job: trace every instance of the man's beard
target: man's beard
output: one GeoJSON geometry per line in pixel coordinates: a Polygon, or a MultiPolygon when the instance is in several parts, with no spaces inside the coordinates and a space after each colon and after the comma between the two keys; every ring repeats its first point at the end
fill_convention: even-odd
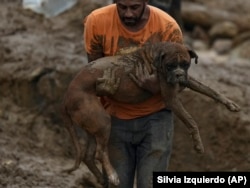
{"type": "Polygon", "coordinates": [[[145,10],[146,5],[144,4],[143,10],[142,10],[141,14],[137,17],[128,17],[130,18],[124,17],[120,17],[123,23],[127,26],[135,26],[141,19],[145,10]]]}

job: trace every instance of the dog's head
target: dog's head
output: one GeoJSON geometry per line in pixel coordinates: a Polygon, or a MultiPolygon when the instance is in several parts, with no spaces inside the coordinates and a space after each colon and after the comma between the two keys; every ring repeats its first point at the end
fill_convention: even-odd
{"type": "Polygon", "coordinates": [[[157,70],[158,74],[163,77],[166,82],[173,85],[178,83],[182,83],[184,84],[187,80],[188,74],[188,70],[191,64],[191,59],[195,58],[195,63],[199,62],[198,61],[198,57],[196,53],[188,47],[177,43],[163,43],[163,46],[160,48],[158,48],[157,55],[155,55],[153,63],[157,70]]]}

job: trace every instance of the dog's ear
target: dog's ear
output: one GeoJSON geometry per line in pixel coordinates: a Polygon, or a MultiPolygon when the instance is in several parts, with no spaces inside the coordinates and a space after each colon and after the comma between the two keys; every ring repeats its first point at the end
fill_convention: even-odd
{"type": "Polygon", "coordinates": [[[156,66],[157,70],[162,70],[163,68],[163,66],[162,61],[166,54],[167,53],[165,53],[162,51],[159,53],[158,54],[154,59],[153,64],[155,68],[156,66]]]}
{"type": "Polygon", "coordinates": [[[197,65],[198,61],[198,56],[195,51],[190,48],[191,47],[186,46],[188,52],[192,60],[192,58],[195,58],[195,62],[197,65]]]}

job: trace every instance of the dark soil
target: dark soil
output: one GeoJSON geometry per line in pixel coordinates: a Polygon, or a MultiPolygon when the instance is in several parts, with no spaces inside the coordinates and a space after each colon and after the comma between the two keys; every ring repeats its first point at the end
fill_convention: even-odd
{"type": "MultiPolygon", "coordinates": [[[[72,77],[86,60],[82,39],[82,20],[91,10],[99,6],[88,1],[83,1],[71,9],[56,17],[47,19],[28,10],[23,10],[21,1],[5,0],[1,2],[0,13],[0,94],[0,187],[13,188],[66,188],[83,188],[97,187],[95,179],[84,164],[76,171],[71,174],[61,173],[62,170],[74,164],[74,154],[71,141],[61,121],[59,108],[61,99],[68,84],[72,77]]],[[[172,155],[169,170],[174,171],[250,171],[250,132],[249,103],[250,89],[249,75],[250,65],[240,61],[232,63],[227,62],[227,56],[224,61],[218,63],[210,51],[200,52],[200,60],[198,65],[193,65],[189,73],[193,75],[219,91],[239,104],[242,109],[239,113],[230,112],[223,106],[205,97],[188,90],[183,92],[182,97],[183,104],[198,123],[205,148],[205,154],[199,155],[193,150],[191,140],[185,127],[177,118],[175,122],[175,135],[172,155]]]]}

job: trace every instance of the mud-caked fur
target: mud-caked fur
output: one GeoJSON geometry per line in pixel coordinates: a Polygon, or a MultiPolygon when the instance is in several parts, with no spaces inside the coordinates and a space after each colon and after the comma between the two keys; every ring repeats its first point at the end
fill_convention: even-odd
{"type": "Polygon", "coordinates": [[[119,177],[109,161],[109,156],[107,147],[109,138],[111,125],[110,116],[104,109],[97,96],[107,96],[120,102],[133,103],[138,103],[150,98],[152,94],[139,86],[134,77],[139,66],[147,69],[151,73],[156,70],[159,82],[161,94],[167,107],[173,111],[177,117],[181,119],[187,127],[192,137],[195,150],[200,153],[204,153],[204,148],[200,136],[197,124],[190,115],[184,108],[178,97],[178,93],[187,88],[207,96],[223,104],[231,111],[236,112],[240,110],[239,106],[219,93],[188,75],[188,70],[193,59],[197,63],[198,57],[196,53],[183,45],[176,43],[163,42],[145,46],[127,54],[100,58],[84,66],[74,78],[69,85],[64,98],[62,108],[62,114],[67,128],[73,141],[76,151],[76,158],[75,165],[66,171],[70,172],[77,169],[82,161],[84,162],[97,178],[100,183],[103,184],[103,177],[95,163],[95,157],[99,160],[108,177],[110,183],[117,185],[119,184],[119,177]],[[89,136],[86,140],[86,148],[81,148],[74,126],[78,126],[87,132],[89,136]],[[103,82],[102,78],[110,74],[110,79],[112,87],[109,87],[110,83],[103,82]]]}

